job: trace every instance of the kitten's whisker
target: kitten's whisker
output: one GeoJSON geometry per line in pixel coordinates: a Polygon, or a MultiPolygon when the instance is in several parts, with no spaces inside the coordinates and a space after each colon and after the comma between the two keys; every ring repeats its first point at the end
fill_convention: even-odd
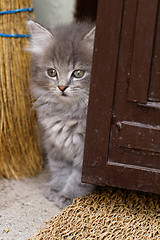
{"type": "MultiPolygon", "coordinates": [[[[79,99],[79,102],[83,102],[84,103],[85,101],[86,105],[85,103],[86,107],[88,103],[88,97],[87,96],[89,95],[82,93],[84,94],[80,93],[82,94],[75,93],[75,96],[78,101],[79,99]]],[[[77,106],[77,110],[78,108],[80,106],[77,106]]]]}
{"type": "Polygon", "coordinates": [[[50,108],[50,112],[49,114],[51,117],[52,109],[52,102],[48,101],[52,98],[50,97],[53,97],[51,90],[50,92],[49,90],[50,94],[46,100],[45,103],[46,105],[47,103],[50,108]]]}
{"type": "Polygon", "coordinates": [[[52,95],[52,93],[50,93],[50,94],[46,100],[45,99],[45,104],[47,103],[51,103],[49,101],[52,95]]]}
{"type": "Polygon", "coordinates": [[[46,92],[41,95],[40,96],[34,103],[33,106],[34,108],[42,98],[43,97],[49,93],[50,91],[50,90],[46,92]]]}

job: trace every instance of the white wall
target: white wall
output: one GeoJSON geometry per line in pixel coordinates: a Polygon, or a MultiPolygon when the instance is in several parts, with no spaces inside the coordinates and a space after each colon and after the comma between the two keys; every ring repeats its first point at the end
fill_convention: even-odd
{"type": "Polygon", "coordinates": [[[56,23],[68,23],[72,21],[73,20],[75,4],[75,0],[33,0],[33,3],[35,18],[37,21],[45,26],[51,26],[56,23]]]}

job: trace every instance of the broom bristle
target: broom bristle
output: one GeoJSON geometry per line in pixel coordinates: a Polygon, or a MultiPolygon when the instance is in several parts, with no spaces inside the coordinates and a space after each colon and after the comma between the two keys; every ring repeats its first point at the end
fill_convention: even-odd
{"type": "MultiPolygon", "coordinates": [[[[31,98],[29,94],[29,55],[23,49],[25,48],[27,40],[26,38],[0,37],[0,49],[1,47],[0,56],[0,177],[7,177],[8,179],[15,178],[15,179],[33,176],[42,170],[42,156],[40,148],[39,138],[35,114],[32,110],[31,98]]],[[[27,34],[25,19],[23,12],[0,15],[0,33],[11,34],[11,33],[18,34],[27,34]]],[[[0,11],[12,10],[31,7],[31,0],[0,0],[0,11]]]]}

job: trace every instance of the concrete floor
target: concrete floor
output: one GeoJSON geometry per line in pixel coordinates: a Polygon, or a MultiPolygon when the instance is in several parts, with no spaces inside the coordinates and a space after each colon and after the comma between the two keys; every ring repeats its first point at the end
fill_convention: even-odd
{"type": "Polygon", "coordinates": [[[51,219],[55,215],[61,211],[55,206],[53,202],[49,202],[43,195],[43,184],[46,180],[46,175],[41,173],[38,177],[24,180],[25,181],[8,180],[0,179],[0,240],[25,240],[32,236],[36,233],[38,228],[43,222],[51,219]]]}

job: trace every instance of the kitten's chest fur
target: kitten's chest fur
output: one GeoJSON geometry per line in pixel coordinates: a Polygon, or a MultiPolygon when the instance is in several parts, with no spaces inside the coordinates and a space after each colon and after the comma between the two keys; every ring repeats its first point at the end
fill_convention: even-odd
{"type": "Polygon", "coordinates": [[[45,147],[47,150],[47,152],[54,152],[54,154],[62,156],[63,160],[64,158],[68,161],[72,161],[78,156],[83,155],[84,142],[86,123],[86,115],[84,110],[82,115],[77,116],[72,113],[66,115],[61,113],[61,114],[56,113],[56,112],[51,116],[46,116],[45,118],[41,118],[40,121],[43,130],[41,134],[42,136],[45,147]]]}

